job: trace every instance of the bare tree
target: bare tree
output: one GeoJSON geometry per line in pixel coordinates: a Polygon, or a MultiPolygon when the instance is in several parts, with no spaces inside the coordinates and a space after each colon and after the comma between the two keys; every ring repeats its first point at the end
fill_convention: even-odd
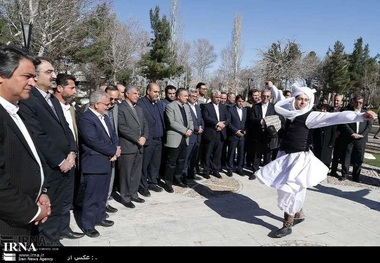
{"type": "Polygon", "coordinates": [[[1,12],[8,25],[9,29],[13,34],[18,36],[17,42],[22,43],[22,34],[17,34],[22,31],[20,18],[24,24],[33,24],[33,40],[32,44],[35,48],[39,56],[45,55],[46,52],[56,55],[58,53],[64,54],[66,50],[70,49],[74,46],[79,46],[83,44],[85,39],[76,38],[83,21],[89,17],[98,4],[111,2],[108,0],[31,0],[27,1],[23,0],[2,0],[1,12]],[[59,48],[53,48],[58,43],[59,48]]]}
{"type": "Polygon", "coordinates": [[[318,87],[318,80],[320,77],[320,72],[321,62],[319,58],[317,56],[315,52],[310,52],[309,54],[302,58],[301,63],[301,68],[300,66],[301,72],[301,76],[305,81],[307,86],[313,88],[314,85],[318,87]]]}
{"type": "Polygon", "coordinates": [[[118,21],[115,14],[110,22],[109,20],[108,27],[104,32],[103,38],[110,39],[110,45],[109,49],[105,50],[106,61],[111,65],[112,69],[111,78],[113,82],[117,82],[117,74],[121,71],[128,69],[132,71],[132,78],[134,78],[136,73],[134,69],[142,54],[147,52],[147,44],[149,40],[148,32],[144,31],[139,24],[134,18],[129,18],[125,24],[118,21]]]}
{"type": "Polygon", "coordinates": [[[235,93],[240,85],[239,83],[241,82],[239,77],[240,73],[240,68],[242,55],[241,40],[241,15],[237,14],[234,19],[234,24],[232,32],[231,42],[230,42],[229,46],[221,51],[221,55],[222,63],[219,69],[224,75],[228,76],[227,83],[223,84],[229,86],[229,92],[235,93]]]}
{"type": "Polygon", "coordinates": [[[192,59],[192,65],[193,71],[195,74],[195,78],[193,78],[197,81],[204,81],[206,77],[206,70],[211,68],[212,64],[216,62],[217,56],[216,52],[214,50],[214,46],[206,39],[199,39],[193,42],[192,51],[193,54],[192,59]]]}
{"type": "Polygon", "coordinates": [[[283,84],[287,85],[292,82],[301,77],[301,62],[302,54],[299,48],[299,45],[292,40],[288,40],[283,46],[282,40],[272,44],[270,48],[266,51],[260,51],[262,58],[260,62],[262,71],[261,74],[261,78],[266,79],[270,79],[274,81],[280,88],[283,84]]]}

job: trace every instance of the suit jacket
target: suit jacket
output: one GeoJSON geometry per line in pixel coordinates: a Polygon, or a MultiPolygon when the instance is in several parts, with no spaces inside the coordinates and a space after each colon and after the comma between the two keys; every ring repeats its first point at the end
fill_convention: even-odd
{"type": "Polygon", "coordinates": [[[135,108],[137,115],[137,117],[134,113],[132,108],[127,101],[123,101],[123,102],[119,104],[118,111],[118,116],[119,122],[118,126],[119,134],[120,145],[122,150],[122,154],[128,154],[135,153],[139,151],[142,153],[142,149],[137,142],[140,137],[149,138],[149,133],[148,124],[144,116],[143,110],[136,104],[135,108]]]}
{"type": "Polygon", "coordinates": [[[268,106],[267,111],[265,116],[263,116],[262,107],[262,103],[258,103],[254,105],[253,105],[252,109],[249,115],[247,125],[251,126],[250,127],[250,130],[253,137],[252,139],[255,141],[263,141],[265,134],[262,128],[261,121],[264,117],[268,116],[277,115],[274,108],[274,104],[272,103],[268,103],[268,106]]]}
{"type": "Polygon", "coordinates": [[[50,181],[62,176],[58,165],[66,158],[70,151],[77,152],[76,142],[75,142],[74,137],[64,116],[62,108],[59,101],[53,96],[51,96],[51,101],[54,107],[56,114],[54,112],[37,88],[33,87],[30,93],[29,99],[20,101],[19,106],[19,113],[25,123],[30,129],[36,145],[43,155],[48,165],[47,181],[50,181]]]}
{"type": "MultiPolygon", "coordinates": [[[[175,148],[179,146],[184,135],[188,129],[193,130],[194,132],[194,127],[189,105],[185,104],[182,106],[184,107],[187,120],[187,126],[184,126],[184,122],[178,101],[173,101],[166,106],[165,114],[166,126],[167,128],[166,133],[166,137],[165,146],[168,147],[175,148]]],[[[186,144],[189,145],[189,138],[186,138],[186,144]]]]}
{"type": "MultiPolygon", "coordinates": [[[[0,194],[1,198],[0,207],[0,234],[9,235],[29,235],[31,224],[28,223],[36,214],[38,210],[36,203],[41,189],[41,172],[40,167],[22,133],[7,111],[0,105],[0,194]]],[[[44,164],[42,156],[39,152],[39,155],[43,166],[44,164]]]]}
{"type": "MultiPolygon", "coordinates": [[[[214,106],[212,102],[210,102],[205,104],[201,104],[201,110],[204,122],[205,125],[204,130],[203,138],[210,141],[215,139],[215,138],[218,134],[216,127],[218,120],[214,106]]],[[[230,122],[229,116],[227,110],[227,106],[222,104],[219,104],[219,120],[221,121],[225,121],[225,123],[226,127],[220,132],[223,140],[227,140],[227,134],[226,129],[230,122]]]]}
{"type": "Polygon", "coordinates": [[[113,118],[111,119],[110,117],[110,122],[113,122],[113,127],[115,127],[115,129],[114,129],[117,135],[118,135],[118,112],[119,104],[117,104],[119,103],[115,104],[112,110],[113,114],[113,118]]]}
{"type": "Polygon", "coordinates": [[[155,132],[157,127],[157,123],[161,121],[161,123],[165,132],[164,111],[162,105],[160,101],[157,102],[158,111],[160,118],[161,119],[156,119],[156,115],[152,112],[151,105],[152,104],[150,100],[146,97],[143,97],[138,100],[137,105],[141,107],[144,113],[144,115],[148,124],[149,132],[148,131],[149,136],[145,146],[148,146],[150,142],[155,136],[155,132]]]}
{"type": "Polygon", "coordinates": [[[237,140],[240,138],[235,135],[237,131],[242,130],[240,131],[245,131],[246,122],[247,118],[247,109],[246,107],[242,107],[242,120],[240,120],[238,112],[236,106],[230,106],[229,108],[228,106],[228,111],[230,118],[230,122],[228,126],[227,127],[227,131],[228,139],[231,140],[237,140]]]}
{"type": "Polygon", "coordinates": [[[192,108],[189,106],[191,114],[192,120],[193,120],[194,130],[192,134],[189,138],[189,142],[190,144],[195,143],[199,143],[201,142],[202,134],[198,134],[199,130],[199,129],[201,126],[204,130],[204,123],[201,111],[199,104],[195,104],[196,116],[192,108]]]}
{"type": "MultiPolygon", "coordinates": [[[[356,133],[357,123],[355,122],[356,123],[343,124],[339,125],[339,129],[342,135],[342,137],[346,142],[350,142],[354,140],[356,140],[351,137],[352,134],[356,133]]],[[[366,120],[362,122],[359,122],[359,134],[363,135],[363,138],[357,139],[359,140],[363,143],[366,143],[368,140],[368,134],[370,131],[372,127],[372,121],[366,120]]],[[[366,112],[366,110],[361,110],[361,112],[366,112]]]]}
{"type": "Polygon", "coordinates": [[[98,116],[94,114],[92,110],[87,110],[82,115],[79,120],[78,126],[80,138],[82,143],[81,146],[82,151],[81,156],[81,165],[83,173],[94,174],[102,174],[110,172],[111,166],[110,158],[115,155],[119,141],[115,131],[113,130],[108,115],[103,116],[111,136],[108,135],[106,130],[100,120],[98,116]]]}

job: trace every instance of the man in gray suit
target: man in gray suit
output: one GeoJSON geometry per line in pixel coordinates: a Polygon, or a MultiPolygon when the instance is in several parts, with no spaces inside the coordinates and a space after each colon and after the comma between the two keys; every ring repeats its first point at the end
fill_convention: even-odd
{"type": "Polygon", "coordinates": [[[186,104],[188,97],[188,91],[183,88],[179,88],[176,92],[176,100],[168,104],[165,111],[166,133],[166,138],[165,147],[167,147],[167,159],[165,173],[165,177],[166,191],[170,193],[174,192],[172,186],[173,182],[182,187],[188,187],[185,183],[181,182],[181,178],[187,151],[187,147],[189,143],[189,138],[193,132],[194,128],[189,105],[186,104]]]}
{"type": "Polygon", "coordinates": [[[139,93],[136,87],[130,86],[125,91],[125,100],[119,104],[118,114],[119,124],[118,123],[120,145],[122,149],[120,160],[118,163],[121,201],[126,207],[133,208],[136,206],[131,201],[142,203],[146,200],[138,197],[138,191],[142,173],[143,151],[145,143],[148,137],[148,124],[144,116],[143,110],[136,104],[139,98],[139,93]]]}

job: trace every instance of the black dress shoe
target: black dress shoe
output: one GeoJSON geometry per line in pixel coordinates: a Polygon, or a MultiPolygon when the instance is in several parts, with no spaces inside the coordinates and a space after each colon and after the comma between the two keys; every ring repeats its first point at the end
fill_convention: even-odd
{"type": "Polygon", "coordinates": [[[110,205],[107,205],[106,210],[106,212],[113,213],[115,213],[119,210],[115,208],[110,205]]]}
{"type": "Polygon", "coordinates": [[[155,184],[150,184],[148,187],[148,189],[153,191],[156,192],[161,192],[163,189],[157,185],[155,184]]]}
{"type": "Polygon", "coordinates": [[[172,187],[170,186],[166,186],[165,189],[168,193],[173,193],[174,191],[172,187]]]}
{"type": "Polygon", "coordinates": [[[75,239],[83,237],[86,234],[77,232],[70,231],[69,232],[61,234],[60,237],[60,239],[66,238],[69,239],[75,239]]]}
{"type": "Polygon", "coordinates": [[[249,180],[253,180],[256,179],[256,175],[254,173],[249,176],[249,180]]]}
{"type": "Polygon", "coordinates": [[[104,220],[95,224],[96,226],[109,227],[113,226],[114,225],[114,221],[104,219],[104,220]]]}
{"type": "Polygon", "coordinates": [[[210,179],[210,176],[208,172],[205,172],[205,174],[204,172],[202,176],[207,179],[210,179]]]}
{"type": "Polygon", "coordinates": [[[340,181],[345,181],[347,178],[347,176],[343,175],[337,179],[340,181]]]}
{"type": "Polygon", "coordinates": [[[145,201],[145,200],[139,197],[135,198],[131,198],[132,201],[140,203],[144,203],[145,201]]]}
{"type": "Polygon", "coordinates": [[[230,171],[227,171],[227,175],[228,177],[232,177],[233,175],[232,171],[228,170],[230,171]]]}
{"type": "Polygon", "coordinates": [[[85,232],[83,233],[89,237],[94,238],[99,236],[100,235],[98,231],[95,229],[84,229],[81,231],[85,232]]]}
{"type": "Polygon", "coordinates": [[[184,182],[178,181],[180,182],[177,182],[174,184],[183,188],[187,188],[188,186],[189,185],[182,183],[184,182]]]}
{"type": "Polygon", "coordinates": [[[135,208],[135,205],[130,201],[128,202],[123,202],[122,204],[126,207],[131,208],[135,208]]]}
{"type": "Polygon", "coordinates": [[[244,176],[244,174],[243,170],[237,169],[236,172],[238,175],[243,176],[244,176]]]}
{"type": "Polygon", "coordinates": [[[216,178],[222,178],[222,177],[219,172],[220,171],[214,171],[213,174],[216,178]]]}
{"type": "Polygon", "coordinates": [[[189,180],[201,180],[202,178],[196,175],[188,177],[189,180]]]}
{"type": "Polygon", "coordinates": [[[141,195],[146,197],[150,197],[151,195],[148,189],[139,189],[138,191],[141,195]]]}

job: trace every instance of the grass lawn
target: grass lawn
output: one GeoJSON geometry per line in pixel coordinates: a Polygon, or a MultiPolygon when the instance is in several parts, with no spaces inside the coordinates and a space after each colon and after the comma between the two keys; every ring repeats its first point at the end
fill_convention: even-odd
{"type": "Polygon", "coordinates": [[[377,159],[370,159],[364,158],[364,163],[372,166],[380,167],[380,154],[376,153],[370,153],[377,159]]]}

